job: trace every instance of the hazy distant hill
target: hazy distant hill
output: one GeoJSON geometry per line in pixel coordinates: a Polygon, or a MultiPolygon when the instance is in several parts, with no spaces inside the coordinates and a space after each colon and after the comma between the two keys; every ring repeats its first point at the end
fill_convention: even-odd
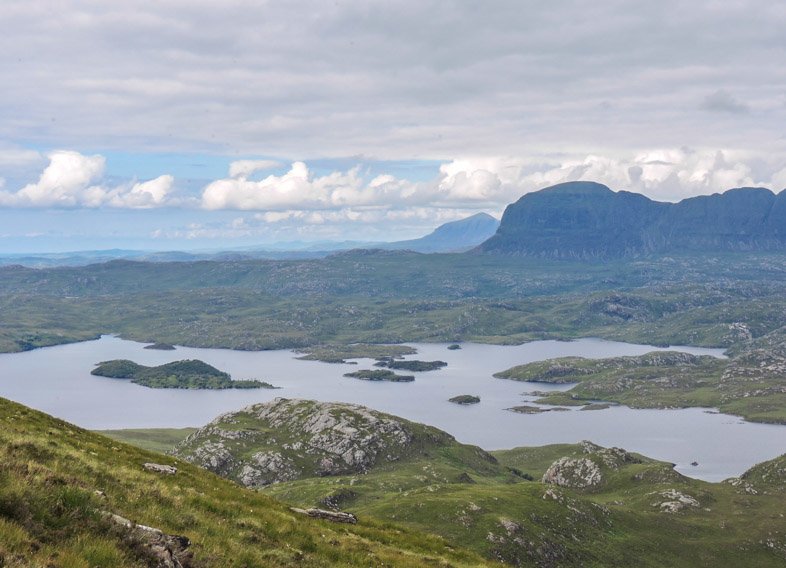
{"type": "Polygon", "coordinates": [[[462,252],[477,246],[495,233],[499,224],[498,220],[485,213],[479,213],[466,218],[441,225],[431,233],[421,238],[396,242],[328,241],[312,243],[295,242],[275,244],[266,249],[248,247],[240,249],[220,251],[152,251],[119,249],[58,253],[0,254],[0,266],[15,265],[37,268],[64,266],[82,266],[122,259],[149,262],[191,262],[204,260],[227,261],[258,260],[302,260],[323,258],[338,251],[357,249],[411,250],[424,253],[443,252],[462,252]]]}
{"type": "Polygon", "coordinates": [[[378,248],[402,250],[406,249],[424,253],[435,252],[456,252],[470,249],[482,243],[495,234],[500,222],[492,216],[485,213],[478,213],[467,218],[443,224],[437,228],[431,233],[421,238],[390,243],[378,247],[378,248]]]}
{"type": "Polygon", "coordinates": [[[677,203],[656,202],[640,194],[623,191],[615,192],[603,185],[592,182],[570,182],[547,188],[524,196],[506,208],[497,233],[479,247],[480,251],[555,258],[606,258],[656,253],[716,251],[777,250],[786,249],[786,193],[776,194],[764,188],[741,188],[729,190],[722,194],[689,198],[677,203]]]}

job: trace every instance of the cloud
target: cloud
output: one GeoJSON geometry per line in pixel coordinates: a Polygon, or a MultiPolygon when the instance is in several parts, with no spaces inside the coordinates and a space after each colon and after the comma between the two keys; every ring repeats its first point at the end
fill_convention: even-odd
{"type": "Polygon", "coordinates": [[[667,0],[635,6],[616,0],[597,0],[589,11],[581,0],[528,3],[501,1],[485,11],[472,2],[458,2],[446,11],[441,3],[410,0],[381,3],[370,10],[366,3],[316,0],[264,3],[229,0],[220,3],[183,1],[132,3],[42,0],[5,6],[0,24],[0,44],[10,80],[0,92],[0,136],[7,140],[29,140],[46,147],[78,147],[88,139],[92,148],[123,148],[129,151],[214,152],[224,155],[290,156],[294,159],[370,154],[384,159],[440,159],[466,156],[574,152],[603,154],[612,150],[689,145],[782,152],[785,142],[779,142],[786,111],[779,98],[786,89],[781,53],[786,16],[781,3],[764,0],[737,2],[667,0]],[[718,123],[714,114],[695,111],[702,102],[709,111],[739,112],[747,106],[758,110],[734,130],[718,123]]]}
{"type": "Polygon", "coordinates": [[[289,171],[280,176],[272,175],[258,181],[250,180],[243,176],[216,180],[205,187],[202,196],[202,204],[205,209],[274,210],[285,210],[294,208],[315,210],[337,208],[354,205],[380,205],[393,202],[406,196],[415,194],[412,183],[386,175],[377,176],[368,183],[364,183],[357,167],[344,172],[335,172],[322,176],[313,175],[304,162],[294,162],[289,171]]]}
{"type": "Polygon", "coordinates": [[[154,179],[141,183],[135,183],[128,192],[118,192],[109,200],[109,204],[116,207],[143,208],[155,207],[165,205],[172,189],[174,177],[170,175],[163,175],[154,179]]]}
{"type": "Polygon", "coordinates": [[[744,114],[750,111],[749,106],[741,102],[725,90],[718,90],[713,93],[705,97],[701,106],[702,109],[715,112],[735,114],[744,114]]]}
{"type": "Polygon", "coordinates": [[[52,208],[96,208],[104,206],[124,208],[146,208],[167,205],[174,179],[171,175],[164,175],[148,181],[109,187],[102,184],[106,165],[105,157],[98,155],[87,156],[74,151],[55,151],[48,155],[49,163],[40,175],[37,182],[28,184],[17,191],[0,191],[0,207],[52,208]]]}
{"type": "Polygon", "coordinates": [[[386,174],[367,178],[359,167],[320,176],[314,174],[304,162],[294,162],[288,172],[254,181],[241,176],[216,180],[205,187],[202,196],[202,208],[210,210],[247,210],[264,212],[260,218],[272,223],[297,219],[305,223],[346,222],[353,220],[346,213],[361,208],[388,208],[399,211],[418,207],[433,210],[454,208],[497,211],[526,193],[563,182],[583,180],[603,183],[616,190],[637,191],[658,200],[675,201],[691,196],[719,192],[735,187],[757,185],[779,189],[786,170],[786,157],[766,165],[758,155],[736,150],[699,149],[680,147],[655,149],[619,156],[593,154],[577,157],[547,158],[486,157],[457,159],[442,164],[436,177],[430,180],[415,182],[386,174]],[[342,216],[337,217],[324,213],[342,211],[342,216]]]}

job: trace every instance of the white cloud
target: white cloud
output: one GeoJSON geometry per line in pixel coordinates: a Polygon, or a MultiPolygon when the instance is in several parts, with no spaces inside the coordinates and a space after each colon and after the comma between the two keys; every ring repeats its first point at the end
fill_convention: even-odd
{"type": "Polygon", "coordinates": [[[322,176],[314,176],[304,162],[294,162],[288,172],[280,176],[272,175],[256,182],[243,177],[222,179],[210,183],[203,191],[202,204],[205,209],[267,210],[271,211],[293,209],[329,209],[352,205],[365,205],[384,204],[407,192],[411,184],[388,176],[380,176],[365,185],[357,167],[344,172],[335,172],[322,176]]]}
{"type": "Polygon", "coordinates": [[[105,158],[99,155],[87,156],[74,151],[61,151],[52,152],[48,155],[49,163],[40,175],[37,182],[28,184],[17,191],[0,190],[0,206],[6,207],[71,208],[81,207],[94,208],[105,206],[125,208],[145,208],[167,205],[174,179],[171,175],[166,175],[144,182],[108,187],[101,183],[105,170],[105,158]]]}
{"type": "Polygon", "coordinates": [[[116,207],[145,208],[155,207],[166,205],[174,182],[174,177],[170,175],[163,175],[154,179],[140,183],[135,183],[128,192],[114,190],[114,194],[108,202],[111,205],[116,207]]]}
{"type": "Polygon", "coordinates": [[[498,210],[526,193],[567,181],[597,181],[614,189],[640,192],[656,200],[674,201],[687,197],[724,191],[734,187],[758,185],[780,190],[786,170],[786,158],[770,165],[768,174],[756,174],[754,166],[762,161],[759,157],[735,150],[693,149],[683,147],[655,149],[620,157],[593,155],[560,159],[499,157],[457,159],[442,165],[436,178],[423,182],[414,182],[385,174],[366,180],[358,167],[321,176],[315,176],[303,162],[294,162],[287,173],[280,176],[271,175],[259,181],[230,177],[210,183],[203,191],[202,207],[211,210],[229,209],[264,211],[264,220],[274,223],[297,218],[306,223],[323,223],[332,218],[325,211],[351,211],[355,208],[387,207],[395,210],[416,207],[498,210]],[[296,215],[298,211],[321,211],[319,215],[296,215]]]}
{"type": "Polygon", "coordinates": [[[15,193],[5,192],[0,193],[0,204],[8,206],[47,207],[70,207],[81,206],[94,207],[99,205],[105,200],[106,194],[105,189],[92,184],[103,176],[105,161],[100,155],[87,156],[71,151],[58,151],[49,155],[50,162],[40,176],[38,181],[27,185],[15,193]]]}

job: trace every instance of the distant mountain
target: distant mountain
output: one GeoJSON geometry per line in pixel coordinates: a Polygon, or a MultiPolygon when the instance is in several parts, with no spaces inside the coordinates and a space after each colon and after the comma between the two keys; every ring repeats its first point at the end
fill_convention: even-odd
{"type": "Polygon", "coordinates": [[[468,250],[482,243],[495,234],[499,225],[499,221],[491,215],[484,213],[478,213],[469,217],[444,224],[438,227],[431,233],[421,238],[384,244],[376,247],[391,250],[411,250],[424,253],[437,252],[458,252],[468,250]]]}
{"type": "Polygon", "coordinates": [[[569,182],[528,194],[506,208],[497,233],[476,249],[483,252],[557,258],[612,258],[658,253],[717,251],[776,250],[786,249],[786,192],[777,195],[765,188],[737,188],[718,194],[689,198],[676,203],[656,202],[640,194],[623,191],[615,192],[604,185],[592,182],[569,182]]]}
{"type": "Polygon", "coordinates": [[[121,259],[149,262],[190,262],[203,260],[236,261],[261,259],[270,260],[302,260],[323,258],[336,252],[360,249],[409,250],[423,253],[442,252],[459,252],[469,250],[483,242],[495,233],[499,224],[498,220],[485,213],[479,213],[466,218],[441,225],[431,233],[421,238],[397,242],[323,241],[314,243],[292,242],[271,244],[264,248],[247,247],[229,250],[186,251],[153,251],[120,249],[58,253],[0,254],[0,266],[19,265],[34,268],[44,268],[60,266],[81,266],[121,259]]]}

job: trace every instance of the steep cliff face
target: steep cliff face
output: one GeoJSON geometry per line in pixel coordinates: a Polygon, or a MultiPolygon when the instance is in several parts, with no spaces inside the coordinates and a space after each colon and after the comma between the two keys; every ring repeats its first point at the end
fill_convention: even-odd
{"type": "Polygon", "coordinates": [[[497,233],[479,247],[478,251],[552,258],[612,258],[664,252],[744,250],[776,250],[786,248],[786,197],[761,188],[738,188],[719,194],[686,199],[678,203],[666,203],[654,201],[642,195],[623,191],[615,192],[603,185],[591,182],[569,182],[526,195],[506,208],[497,233]]]}

